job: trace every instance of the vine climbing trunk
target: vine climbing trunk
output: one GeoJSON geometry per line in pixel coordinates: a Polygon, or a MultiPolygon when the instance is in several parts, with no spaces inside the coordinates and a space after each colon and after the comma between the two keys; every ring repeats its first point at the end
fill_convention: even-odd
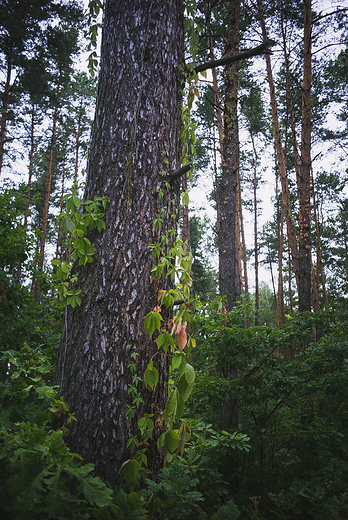
{"type": "MultiPolygon", "coordinates": [[[[159,417],[167,398],[167,357],[158,353],[157,346],[144,331],[143,318],[158,305],[159,290],[169,288],[165,279],[152,279],[151,271],[155,263],[149,245],[155,244],[164,236],[171,240],[170,230],[176,227],[180,180],[166,186],[162,172],[175,172],[179,167],[181,145],[179,141],[182,77],[179,69],[183,62],[183,30],[180,0],[106,0],[104,10],[100,71],[96,110],[87,171],[85,199],[106,195],[111,199],[105,212],[106,231],[89,237],[94,243],[97,251],[92,263],[76,269],[81,300],[81,307],[68,308],[57,370],[57,382],[77,419],[68,438],[69,447],[82,455],[85,461],[94,463],[98,474],[113,485],[118,482],[121,466],[129,456],[127,441],[135,431],[137,416],[131,421],[125,418],[127,406],[133,404],[129,392],[132,374],[128,367],[132,358],[136,357],[136,376],[142,379],[146,365],[152,360],[159,373],[160,384],[152,391],[145,389],[141,381],[136,388],[144,402],[138,413],[149,413],[159,417]],[[153,223],[154,219],[163,224],[159,230],[153,223]]],[[[161,461],[153,440],[147,452],[149,468],[155,473],[160,469],[161,461]]]]}

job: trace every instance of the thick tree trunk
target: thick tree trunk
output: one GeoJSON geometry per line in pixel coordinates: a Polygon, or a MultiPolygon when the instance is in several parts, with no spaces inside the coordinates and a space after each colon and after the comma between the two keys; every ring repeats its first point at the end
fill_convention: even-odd
{"type": "Polygon", "coordinates": [[[311,235],[310,186],[311,156],[311,85],[312,79],[311,56],[311,31],[312,27],[311,18],[311,0],[304,0],[304,41],[303,64],[302,105],[301,155],[300,173],[299,186],[299,312],[310,311],[312,306],[311,271],[311,235]]]}
{"type": "MultiPolygon", "coordinates": [[[[220,242],[219,257],[220,279],[220,295],[227,295],[227,309],[230,310],[240,298],[241,289],[236,236],[236,222],[238,174],[239,166],[239,147],[237,105],[238,85],[239,81],[238,72],[239,64],[230,64],[225,71],[225,98],[222,176],[220,195],[220,242]]],[[[239,49],[240,0],[230,0],[229,5],[229,21],[228,34],[226,39],[225,56],[237,54],[239,49]]]]}
{"type": "MultiPolygon", "coordinates": [[[[57,372],[57,382],[77,419],[68,438],[69,448],[81,454],[86,462],[93,462],[99,475],[114,485],[119,479],[120,466],[129,456],[127,442],[136,425],[125,418],[127,404],[133,404],[128,390],[132,375],[128,367],[132,355],[137,355],[137,375],[143,377],[145,367],[151,359],[159,371],[160,384],[153,393],[138,385],[144,403],[141,412],[160,414],[167,396],[167,360],[164,354],[159,354],[156,344],[144,332],[143,319],[157,305],[159,289],[166,289],[166,279],[152,280],[151,273],[154,261],[149,245],[158,242],[163,233],[170,239],[170,229],[176,224],[171,215],[178,212],[180,181],[173,182],[173,190],[166,190],[161,172],[168,169],[170,173],[179,169],[180,147],[179,139],[181,78],[179,68],[183,61],[183,32],[180,0],[164,0],[160,2],[137,0],[107,0],[105,4],[98,94],[87,176],[85,197],[90,199],[97,195],[111,197],[105,213],[106,231],[92,236],[97,252],[91,264],[78,270],[81,306],[74,309],[68,308],[57,372]],[[153,221],[162,206],[167,210],[160,231],[154,230],[153,221]],[[164,194],[160,201],[156,192],[161,187],[164,194]]],[[[152,447],[148,448],[150,469],[157,472],[162,461],[152,447]]]]}

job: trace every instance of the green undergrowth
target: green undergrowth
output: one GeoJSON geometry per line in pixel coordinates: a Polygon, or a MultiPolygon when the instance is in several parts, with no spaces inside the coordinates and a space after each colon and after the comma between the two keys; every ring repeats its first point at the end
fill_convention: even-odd
{"type": "Polygon", "coordinates": [[[51,323],[51,332],[37,329],[33,337],[36,341],[23,341],[21,335],[1,354],[0,409],[0,513],[3,520],[60,519],[202,519],[213,520],[234,519],[285,520],[314,518],[338,520],[348,517],[348,499],[346,491],[348,476],[347,440],[348,436],[347,378],[348,374],[348,323],[334,323],[334,316],[321,313],[287,318],[289,322],[277,330],[267,327],[245,327],[246,320],[250,319],[248,307],[242,305],[229,314],[219,304],[196,311],[191,324],[198,341],[193,362],[197,377],[183,420],[191,436],[183,451],[154,478],[132,492],[124,485],[113,489],[94,474],[94,464],[84,464],[80,456],[70,452],[65,442],[71,422],[76,420],[53,384],[58,339],[54,334],[54,319],[51,323]],[[57,418],[61,427],[56,430],[57,418]]]}

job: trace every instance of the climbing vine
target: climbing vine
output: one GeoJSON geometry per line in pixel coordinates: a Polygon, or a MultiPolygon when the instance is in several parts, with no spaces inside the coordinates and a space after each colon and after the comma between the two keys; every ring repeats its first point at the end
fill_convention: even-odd
{"type": "MultiPolygon", "coordinates": [[[[100,232],[105,229],[104,212],[106,205],[109,201],[108,197],[95,196],[93,200],[87,200],[83,202],[76,194],[77,190],[75,186],[70,194],[68,194],[64,197],[66,208],[59,216],[62,221],[62,226],[69,234],[68,245],[72,252],[71,257],[71,261],[78,261],[78,265],[85,265],[92,262],[94,255],[96,251],[95,247],[86,236],[88,229],[96,229],[100,232]]],[[[55,259],[51,261],[55,267],[54,280],[54,284],[58,291],[58,294],[61,299],[66,300],[66,304],[74,307],[81,304],[81,300],[79,296],[82,290],[76,289],[71,289],[71,285],[77,282],[78,278],[76,273],[71,276],[72,262],[64,260],[55,259]]]]}
{"type": "MultiPolygon", "coordinates": [[[[130,489],[134,489],[147,474],[146,445],[153,439],[156,429],[162,432],[157,441],[158,450],[162,450],[165,466],[183,453],[186,442],[190,439],[191,433],[188,423],[184,420],[185,404],[192,391],[195,379],[195,371],[189,361],[192,351],[196,346],[196,341],[188,332],[192,310],[199,306],[199,301],[191,297],[190,288],[192,284],[191,272],[192,262],[192,255],[187,246],[177,235],[178,231],[176,226],[172,227],[168,234],[160,232],[169,208],[162,206],[153,221],[153,226],[158,238],[157,242],[149,245],[154,257],[154,265],[152,269],[152,278],[158,280],[168,277],[175,286],[168,290],[159,290],[157,306],[144,317],[144,329],[155,342],[158,349],[170,358],[169,373],[168,390],[167,401],[164,409],[160,415],[156,417],[152,414],[145,414],[137,423],[139,434],[130,436],[128,446],[132,453],[132,458],[126,461],[121,468],[121,474],[125,479],[130,489]],[[162,315],[162,309],[174,309],[180,303],[180,307],[170,320],[165,321],[162,315]],[[170,239],[173,243],[168,250],[170,239]]],[[[193,67],[182,67],[182,73],[184,78],[182,96],[180,137],[182,148],[182,166],[189,165],[190,158],[195,159],[195,123],[191,116],[191,110],[195,97],[200,96],[197,88],[198,76],[193,67]]],[[[132,373],[132,382],[127,391],[132,398],[132,404],[127,407],[127,418],[133,418],[142,400],[138,387],[140,379],[136,372],[136,353],[131,353],[132,360],[128,367],[132,373]]],[[[195,59],[198,41],[197,29],[194,25],[192,16],[195,2],[189,1],[186,7],[186,33],[188,38],[191,55],[195,59]]],[[[153,391],[158,384],[160,379],[158,371],[153,363],[153,356],[146,368],[144,375],[144,386],[153,391]]],[[[162,170],[162,187],[156,191],[160,204],[165,192],[172,189],[167,172],[162,170]]],[[[187,206],[189,202],[189,193],[186,189],[181,196],[182,205],[187,206]]]]}

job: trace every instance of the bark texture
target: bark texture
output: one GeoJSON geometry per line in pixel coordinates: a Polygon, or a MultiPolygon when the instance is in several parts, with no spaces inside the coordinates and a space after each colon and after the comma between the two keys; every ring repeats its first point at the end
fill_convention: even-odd
{"type": "Polygon", "coordinates": [[[312,297],[311,288],[311,236],[310,185],[311,159],[311,88],[312,78],[311,55],[311,31],[312,27],[311,18],[311,0],[304,0],[304,40],[303,63],[302,107],[301,157],[299,188],[299,312],[311,310],[312,297]]]}
{"type": "MultiPolygon", "coordinates": [[[[160,202],[155,191],[163,187],[162,171],[175,172],[179,167],[180,148],[179,143],[181,77],[179,67],[183,61],[183,32],[179,0],[165,0],[158,2],[147,0],[107,0],[105,5],[100,70],[96,112],[90,151],[85,197],[90,199],[97,195],[111,197],[106,212],[106,232],[90,237],[98,249],[92,264],[78,270],[82,301],[81,307],[68,309],[58,368],[57,380],[65,397],[78,420],[72,430],[68,440],[71,449],[80,453],[87,462],[93,462],[99,475],[113,484],[118,483],[120,467],[129,456],[126,443],[134,427],[125,417],[127,403],[132,404],[128,395],[131,373],[128,367],[131,353],[137,353],[137,374],[142,378],[145,367],[157,350],[156,344],[144,333],[143,318],[157,305],[158,289],[165,289],[164,280],[151,280],[151,270],[154,260],[148,244],[157,242],[162,233],[168,234],[176,220],[171,217],[177,210],[179,202],[179,181],[175,182],[171,191],[165,191],[160,202]],[[167,210],[161,230],[157,233],[153,226],[153,220],[163,205],[167,210]]],[[[164,354],[157,354],[152,361],[159,371],[160,383],[154,393],[138,385],[145,403],[141,412],[158,414],[162,409],[166,398],[167,364],[164,354]]],[[[152,470],[157,472],[161,461],[150,449],[149,463],[152,470]]]]}
{"type": "MultiPolygon", "coordinates": [[[[236,234],[238,172],[239,168],[239,143],[237,109],[238,82],[238,64],[234,63],[226,67],[225,88],[224,131],[222,173],[220,195],[220,240],[219,257],[220,279],[220,295],[227,295],[227,309],[230,310],[240,298],[241,291],[236,234]]],[[[239,49],[239,34],[240,0],[230,0],[229,5],[229,25],[225,51],[226,56],[237,54],[239,49]]]]}

